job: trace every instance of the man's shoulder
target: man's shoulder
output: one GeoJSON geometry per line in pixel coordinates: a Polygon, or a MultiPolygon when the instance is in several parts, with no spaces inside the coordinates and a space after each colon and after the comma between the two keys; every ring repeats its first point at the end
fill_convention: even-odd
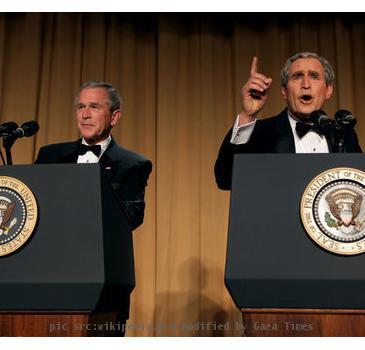
{"type": "Polygon", "coordinates": [[[71,161],[67,159],[77,150],[80,140],[76,140],[78,141],[59,143],[51,144],[40,147],[35,163],[58,163],[63,162],[67,163],[71,161]]]}
{"type": "Polygon", "coordinates": [[[114,161],[118,161],[130,164],[131,165],[137,164],[150,163],[150,160],[149,160],[144,156],[139,153],[136,152],[128,149],[120,145],[114,140],[113,140],[108,151],[108,156],[114,161]]]}
{"type": "Polygon", "coordinates": [[[270,126],[275,124],[279,122],[286,121],[288,117],[287,110],[287,109],[282,110],[279,114],[263,119],[258,120],[257,123],[262,125],[263,126],[270,126]]]}
{"type": "Polygon", "coordinates": [[[76,147],[79,144],[80,140],[76,140],[78,141],[67,142],[50,144],[42,146],[40,149],[40,150],[47,151],[51,151],[51,152],[55,151],[59,151],[72,149],[76,147]]]}

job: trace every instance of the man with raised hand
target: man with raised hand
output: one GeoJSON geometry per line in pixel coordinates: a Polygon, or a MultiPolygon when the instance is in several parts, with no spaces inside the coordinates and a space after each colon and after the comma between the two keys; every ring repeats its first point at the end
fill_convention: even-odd
{"type": "MultiPolygon", "coordinates": [[[[226,136],[221,146],[215,166],[215,175],[218,188],[225,190],[231,190],[233,155],[237,153],[328,153],[333,151],[329,135],[320,134],[318,129],[313,126],[310,119],[311,113],[321,109],[325,103],[332,97],[335,75],[332,67],[325,58],[310,52],[301,52],[289,58],[281,71],[281,93],[288,106],[278,115],[267,119],[258,120],[257,115],[263,108],[268,98],[268,93],[273,79],[258,72],[258,60],[255,56],[252,61],[249,78],[242,90],[242,110],[238,115],[234,124],[226,136]]],[[[345,152],[361,152],[357,136],[353,129],[349,129],[345,136],[345,152]]]]}

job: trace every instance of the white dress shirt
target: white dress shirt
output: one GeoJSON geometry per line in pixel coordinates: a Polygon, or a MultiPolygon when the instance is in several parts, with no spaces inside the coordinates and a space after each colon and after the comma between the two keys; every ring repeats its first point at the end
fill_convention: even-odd
{"type": "MultiPolygon", "coordinates": [[[[92,151],[88,151],[84,154],[78,156],[77,163],[98,163],[101,157],[107,148],[109,144],[111,141],[111,136],[109,135],[110,136],[106,139],[96,144],[101,146],[101,152],[98,158],[92,151]]],[[[89,144],[82,137],[82,144],[87,145],[89,144]]]]}
{"type": "MultiPolygon", "coordinates": [[[[325,137],[311,130],[305,135],[301,138],[297,135],[295,128],[297,122],[288,112],[288,117],[294,138],[295,146],[295,153],[329,153],[328,143],[325,137]]],[[[237,116],[236,120],[233,127],[232,134],[230,142],[235,145],[244,144],[248,142],[254,129],[256,123],[256,119],[249,123],[238,126],[239,120],[239,116],[237,116]]]]}

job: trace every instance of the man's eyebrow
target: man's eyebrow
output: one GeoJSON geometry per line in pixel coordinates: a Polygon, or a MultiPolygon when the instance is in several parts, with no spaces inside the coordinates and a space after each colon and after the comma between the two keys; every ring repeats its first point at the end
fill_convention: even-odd
{"type": "Polygon", "coordinates": [[[87,106],[85,105],[92,106],[101,106],[104,104],[97,102],[92,102],[86,103],[82,102],[78,102],[77,104],[76,102],[76,106],[87,106]]]}
{"type": "MultiPolygon", "coordinates": [[[[297,70],[299,71],[295,71],[290,75],[292,76],[301,75],[299,74],[303,74],[307,71],[303,70],[297,70]]],[[[313,75],[320,75],[320,72],[316,70],[308,70],[308,72],[307,70],[308,74],[313,75]]]]}
{"type": "Polygon", "coordinates": [[[294,76],[297,75],[304,74],[304,71],[302,70],[297,70],[299,71],[295,71],[290,75],[294,76]]]}

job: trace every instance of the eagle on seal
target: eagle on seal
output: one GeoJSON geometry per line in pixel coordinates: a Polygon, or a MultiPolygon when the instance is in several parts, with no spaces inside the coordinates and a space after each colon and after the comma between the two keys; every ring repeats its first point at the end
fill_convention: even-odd
{"type": "Polygon", "coordinates": [[[6,231],[9,227],[9,225],[8,224],[12,216],[14,208],[15,208],[15,203],[9,203],[6,210],[5,211],[0,225],[0,229],[6,231]]]}
{"type": "Polygon", "coordinates": [[[346,227],[357,224],[355,220],[359,214],[363,198],[361,194],[356,191],[352,190],[340,189],[342,190],[336,190],[330,193],[326,196],[326,200],[328,203],[331,212],[334,217],[338,220],[336,225],[340,226],[344,225],[346,227]]]}

